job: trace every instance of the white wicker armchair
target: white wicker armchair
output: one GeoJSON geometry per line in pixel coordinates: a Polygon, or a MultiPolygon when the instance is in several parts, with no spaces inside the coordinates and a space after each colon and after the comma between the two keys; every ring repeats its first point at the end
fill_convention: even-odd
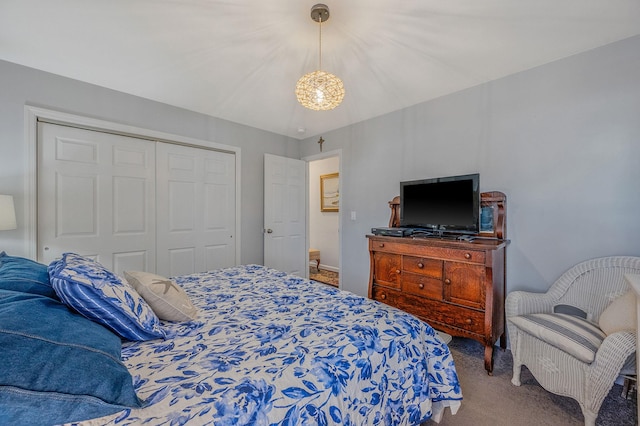
{"type": "MultiPolygon", "coordinates": [[[[640,257],[615,256],[594,259],[579,263],[564,273],[544,294],[516,291],[509,293],[505,302],[505,311],[507,319],[507,327],[513,359],[513,384],[519,387],[521,366],[526,365],[541,386],[553,393],[573,398],[580,404],[587,426],[594,426],[601,405],[623,368],[627,370],[635,366],[635,357],[630,356],[636,351],[635,331],[620,331],[606,335],[598,329],[602,334],[600,347],[594,347],[590,360],[571,355],[554,342],[555,346],[547,342],[546,336],[523,327],[532,314],[553,314],[557,306],[578,308],[586,314],[586,319],[597,328],[600,315],[613,300],[624,294],[630,289],[624,278],[626,273],[640,273],[640,257]]],[[[534,315],[536,320],[545,321],[552,317],[545,315],[534,315]]],[[[543,324],[543,333],[555,325],[543,324]]],[[[573,316],[560,317],[574,321],[573,316]]]]}

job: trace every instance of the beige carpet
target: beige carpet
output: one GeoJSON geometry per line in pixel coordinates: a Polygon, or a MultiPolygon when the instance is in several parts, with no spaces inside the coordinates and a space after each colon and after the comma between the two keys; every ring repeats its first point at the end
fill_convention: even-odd
{"type": "MultiPolygon", "coordinates": [[[[574,426],[584,425],[584,421],[579,405],[573,399],[552,394],[540,387],[527,369],[523,367],[521,377],[522,384],[519,388],[511,384],[512,370],[512,360],[510,351],[504,352],[497,348],[494,352],[494,375],[489,377],[484,369],[483,354],[484,348],[480,343],[470,339],[454,338],[449,345],[453,355],[460,381],[464,400],[457,414],[453,416],[447,411],[439,425],[446,426],[574,426]]],[[[597,426],[630,426],[636,424],[636,397],[630,400],[621,397],[622,386],[616,384],[603,403],[597,421],[597,426]]],[[[427,424],[436,426],[434,421],[427,424]]]]}

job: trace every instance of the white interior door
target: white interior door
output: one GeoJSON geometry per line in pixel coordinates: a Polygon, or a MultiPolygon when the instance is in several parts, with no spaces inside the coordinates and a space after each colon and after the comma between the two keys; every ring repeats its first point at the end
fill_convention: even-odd
{"type": "Polygon", "coordinates": [[[145,140],[88,130],[46,123],[38,123],[38,260],[46,264],[59,257],[64,252],[71,251],[94,258],[111,270],[119,274],[128,269],[154,271],[156,266],[155,239],[155,143],[145,140]]]}
{"type": "Polygon", "coordinates": [[[306,185],[305,180],[306,163],[303,161],[269,154],[265,154],[264,172],[264,262],[266,266],[305,277],[308,273],[307,262],[308,255],[306,245],[306,185]]]}
{"type": "Polygon", "coordinates": [[[157,148],[156,182],[157,188],[157,261],[157,270],[160,275],[173,276],[210,270],[235,265],[236,238],[235,233],[235,156],[229,153],[163,143],[158,143],[157,148]]]}

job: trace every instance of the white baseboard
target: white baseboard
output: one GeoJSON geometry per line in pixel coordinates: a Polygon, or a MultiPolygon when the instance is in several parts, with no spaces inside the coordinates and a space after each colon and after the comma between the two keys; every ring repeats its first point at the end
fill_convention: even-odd
{"type": "MultiPolygon", "coordinates": [[[[319,264],[319,269],[324,270],[326,270],[334,272],[339,273],[339,268],[336,267],[323,264],[319,264]]],[[[312,267],[316,266],[313,264],[316,262],[310,262],[310,266],[312,267]]]]}

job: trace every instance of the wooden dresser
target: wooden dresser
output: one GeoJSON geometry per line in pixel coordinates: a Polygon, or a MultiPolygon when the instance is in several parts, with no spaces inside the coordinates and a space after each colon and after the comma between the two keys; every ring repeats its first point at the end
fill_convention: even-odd
{"type": "Polygon", "coordinates": [[[493,367],[492,359],[494,346],[499,338],[502,350],[506,348],[504,303],[505,291],[505,254],[508,241],[504,240],[504,193],[483,193],[482,204],[495,210],[493,233],[480,235],[471,242],[445,238],[369,236],[370,268],[369,297],[416,315],[437,329],[455,336],[468,337],[479,341],[485,345],[484,358],[485,369],[491,376],[493,367]]]}

